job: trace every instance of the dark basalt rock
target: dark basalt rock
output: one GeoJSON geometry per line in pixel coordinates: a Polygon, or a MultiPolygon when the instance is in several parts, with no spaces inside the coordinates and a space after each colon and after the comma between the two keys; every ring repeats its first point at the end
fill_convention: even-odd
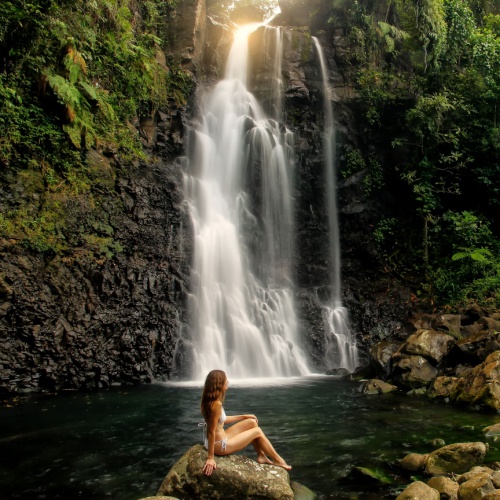
{"type": "Polygon", "coordinates": [[[123,211],[117,211],[109,204],[110,222],[114,230],[114,238],[125,249],[112,258],[99,260],[91,257],[36,254],[25,248],[5,240],[0,242],[0,353],[0,388],[6,391],[29,391],[79,388],[96,389],[116,384],[146,382],[171,376],[174,364],[173,352],[184,315],[186,294],[189,286],[190,235],[188,218],[181,208],[183,197],[180,185],[180,173],[175,164],[143,164],[118,170],[116,183],[123,211]]]}

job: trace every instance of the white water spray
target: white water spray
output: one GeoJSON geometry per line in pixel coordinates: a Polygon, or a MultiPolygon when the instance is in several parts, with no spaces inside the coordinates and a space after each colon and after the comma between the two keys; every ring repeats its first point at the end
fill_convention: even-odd
{"type": "Polygon", "coordinates": [[[201,124],[194,132],[190,158],[190,175],[185,175],[185,190],[194,230],[194,257],[192,271],[192,294],[189,301],[191,336],[183,343],[191,348],[187,355],[192,361],[191,379],[202,380],[211,369],[225,369],[232,378],[299,376],[310,373],[301,347],[291,288],[291,264],[293,244],[292,161],[293,136],[265,115],[253,96],[247,89],[248,35],[256,26],[237,32],[227,64],[225,79],[219,82],[202,105],[204,109],[201,124]]]}
{"type": "Polygon", "coordinates": [[[282,110],[282,89],[283,85],[282,78],[282,58],[283,52],[282,48],[283,42],[283,34],[280,27],[270,27],[266,26],[264,34],[264,50],[266,59],[270,61],[272,70],[270,73],[270,94],[271,98],[266,108],[267,113],[279,121],[281,120],[282,110]]]}
{"type": "Polygon", "coordinates": [[[336,170],[335,165],[336,149],[334,124],[326,62],[322,48],[317,38],[312,36],[320,62],[322,77],[322,86],[324,101],[324,110],[325,126],[323,140],[323,148],[326,183],[326,192],[329,229],[329,253],[331,293],[331,305],[325,307],[325,362],[327,369],[338,368],[345,368],[351,372],[355,369],[358,363],[358,354],[357,347],[350,331],[347,310],[342,306],[341,297],[341,276],[340,245],[336,189],[336,170]]]}

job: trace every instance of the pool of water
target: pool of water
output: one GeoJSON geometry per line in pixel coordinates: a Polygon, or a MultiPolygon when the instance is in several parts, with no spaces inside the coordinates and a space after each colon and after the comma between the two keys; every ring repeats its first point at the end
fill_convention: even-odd
{"type": "MultiPolygon", "coordinates": [[[[201,442],[199,403],[201,387],[159,384],[117,389],[92,394],[64,393],[57,396],[32,396],[16,401],[5,401],[0,409],[0,498],[52,500],[69,498],[134,500],[155,494],[171,466],[194,444],[201,442]]],[[[350,499],[394,498],[411,479],[400,475],[395,462],[410,452],[428,453],[437,447],[431,444],[432,439],[442,439],[446,443],[485,440],[481,431],[485,426],[500,422],[500,415],[471,412],[420,398],[396,394],[370,396],[358,393],[359,384],[328,377],[313,377],[277,385],[230,386],[224,406],[228,414],[253,413],[279,453],[292,465],[291,478],[318,493],[319,498],[350,499]],[[365,467],[383,472],[389,483],[376,486],[351,474],[353,467],[365,467]]],[[[496,442],[490,441],[487,461],[500,460],[500,449],[496,442]]],[[[242,453],[256,457],[250,446],[242,453]]]]}

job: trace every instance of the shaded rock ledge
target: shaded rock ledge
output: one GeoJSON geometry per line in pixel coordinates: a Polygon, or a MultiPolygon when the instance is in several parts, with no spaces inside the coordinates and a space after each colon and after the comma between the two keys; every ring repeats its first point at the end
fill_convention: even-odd
{"type": "Polygon", "coordinates": [[[159,496],[172,496],[176,498],[219,499],[228,499],[241,500],[254,498],[280,500],[293,500],[294,496],[288,472],[280,467],[269,465],[262,465],[247,457],[239,455],[230,455],[222,457],[214,457],[218,468],[211,476],[204,475],[202,469],[207,457],[207,453],[204,447],[198,444],[187,451],[171,469],[164,480],[157,494],[159,496]]]}
{"type": "MultiPolygon", "coordinates": [[[[472,306],[458,314],[418,314],[409,320],[414,330],[405,340],[398,342],[384,340],[372,346],[369,353],[370,361],[369,366],[358,373],[364,378],[376,377],[412,394],[425,394],[431,398],[468,406],[477,409],[500,411],[500,313],[496,311],[487,311],[476,306],[472,306]]],[[[362,392],[373,393],[386,391],[367,390],[368,384],[363,380],[362,392]]]]}

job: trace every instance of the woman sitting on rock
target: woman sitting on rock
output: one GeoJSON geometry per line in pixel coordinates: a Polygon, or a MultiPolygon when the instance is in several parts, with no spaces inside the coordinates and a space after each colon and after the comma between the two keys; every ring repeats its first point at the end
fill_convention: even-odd
{"type": "Polygon", "coordinates": [[[257,461],[262,464],[269,464],[282,467],[287,470],[292,469],[278,454],[258,424],[257,416],[251,414],[231,416],[226,416],[223,405],[228,386],[228,382],[225,372],[218,370],[213,370],[207,376],[204,387],[201,404],[201,411],[205,420],[204,427],[204,444],[209,453],[202,471],[207,475],[211,475],[216,466],[214,455],[222,456],[239,451],[251,443],[257,453],[257,461]],[[234,424],[225,431],[224,423],[234,424]]]}

